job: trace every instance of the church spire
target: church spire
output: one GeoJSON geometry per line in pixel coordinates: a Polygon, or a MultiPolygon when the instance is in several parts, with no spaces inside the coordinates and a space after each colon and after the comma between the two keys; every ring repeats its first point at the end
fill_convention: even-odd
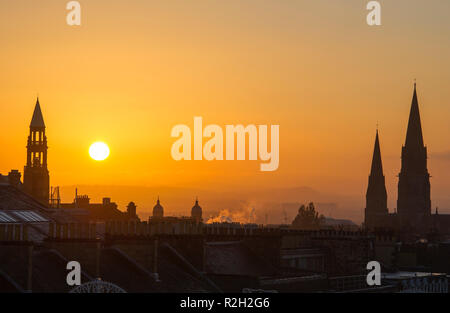
{"type": "Polygon", "coordinates": [[[30,128],[40,129],[45,128],[45,125],[38,97],[36,102],[34,111],[32,119],[30,124],[30,128]]]}
{"type": "Polygon", "coordinates": [[[424,145],[416,87],[414,83],[414,88],[409,118],[406,137],[405,144],[402,148],[402,159],[401,170],[399,174],[398,193],[397,209],[399,215],[403,216],[404,224],[412,223],[419,227],[422,215],[431,215],[430,178],[427,167],[427,149],[424,145]]]}
{"type": "Polygon", "coordinates": [[[369,229],[373,229],[377,227],[382,227],[384,222],[383,217],[388,214],[387,203],[387,194],[385,184],[385,178],[383,174],[380,146],[378,130],[377,128],[373,153],[371,171],[369,177],[366,195],[365,222],[365,226],[369,229]]]}
{"type": "Polygon", "coordinates": [[[378,130],[377,128],[376,135],[374,149],[372,160],[372,163],[370,176],[383,176],[383,172],[381,156],[379,140],[378,130]]]}
{"type": "Polygon", "coordinates": [[[45,125],[39,101],[39,98],[37,98],[30,126],[30,130],[27,142],[27,162],[24,169],[24,177],[23,186],[25,191],[39,201],[46,205],[49,203],[49,174],[47,166],[47,152],[48,148],[47,143],[47,138],[45,132],[45,125]]]}
{"type": "Polygon", "coordinates": [[[414,83],[414,89],[409,118],[406,138],[405,145],[406,148],[416,148],[418,147],[423,148],[424,146],[422,131],[420,116],[418,102],[416,87],[416,83],[414,83]]]}

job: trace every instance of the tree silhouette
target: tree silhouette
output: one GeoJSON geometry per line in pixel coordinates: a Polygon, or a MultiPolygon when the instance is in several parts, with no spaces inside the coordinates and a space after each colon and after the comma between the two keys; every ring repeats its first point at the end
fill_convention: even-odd
{"type": "Polygon", "coordinates": [[[324,223],[325,217],[316,212],[314,204],[311,201],[307,206],[303,205],[299,208],[298,213],[292,223],[293,228],[309,230],[314,230],[319,229],[324,223]]]}

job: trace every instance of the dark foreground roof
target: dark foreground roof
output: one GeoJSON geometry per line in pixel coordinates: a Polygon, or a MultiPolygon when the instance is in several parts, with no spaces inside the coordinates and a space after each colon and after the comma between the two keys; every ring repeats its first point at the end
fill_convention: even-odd
{"type": "Polygon", "coordinates": [[[43,204],[36,200],[31,196],[17,188],[8,184],[0,184],[0,210],[35,210],[41,212],[49,212],[48,208],[43,204]]]}
{"type": "Polygon", "coordinates": [[[266,262],[251,252],[245,245],[238,241],[234,241],[232,242],[209,242],[205,244],[206,256],[206,272],[209,274],[244,275],[251,276],[271,276],[276,274],[276,270],[266,262]]]}

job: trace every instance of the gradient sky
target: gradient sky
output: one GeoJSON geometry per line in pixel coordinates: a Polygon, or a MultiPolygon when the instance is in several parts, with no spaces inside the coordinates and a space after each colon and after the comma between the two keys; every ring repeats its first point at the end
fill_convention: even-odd
{"type": "Polygon", "coordinates": [[[404,142],[414,79],[416,78],[425,141],[428,147],[432,189],[432,205],[450,213],[450,125],[448,121],[450,114],[450,0],[417,1],[409,0],[382,1],[382,27],[369,27],[366,23],[366,0],[197,0],[193,1],[109,0],[82,0],[82,26],[72,28],[66,24],[66,0],[0,0],[0,173],[6,174],[12,167],[22,170],[26,160],[25,147],[29,124],[38,92],[47,128],[51,184],[60,186],[82,184],[98,185],[179,186],[243,191],[260,188],[308,186],[323,192],[360,197],[360,208],[353,208],[360,218],[363,210],[376,126],[378,122],[390,209],[395,207],[401,147],[404,142]],[[259,172],[260,161],[173,161],[169,150],[174,140],[169,133],[175,124],[193,125],[193,116],[202,116],[205,124],[280,124],[280,166],[276,172],[259,172]],[[88,155],[89,144],[98,140],[106,141],[111,149],[110,158],[103,162],[94,162],[88,155]]]}

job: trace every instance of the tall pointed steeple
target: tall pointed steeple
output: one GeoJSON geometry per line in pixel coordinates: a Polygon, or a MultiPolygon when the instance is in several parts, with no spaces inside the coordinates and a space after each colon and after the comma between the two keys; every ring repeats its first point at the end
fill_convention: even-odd
{"type": "Polygon", "coordinates": [[[424,146],[422,130],[419,109],[417,95],[416,87],[416,83],[414,83],[414,89],[409,118],[406,138],[405,147],[408,147],[412,149],[417,148],[423,148],[424,146]]]}
{"type": "Polygon", "coordinates": [[[365,226],[369,229],[373,229],[377,227],[382,227],[384,218],[388,215],[387,202],[387,194],[385,184],[385,178],[383,172],[379,139],[378,129],[377,128],[372,161],[371,170],[368,182],[368,186],[366,196],[365,221],[365,226]]]}
{"type": "Polygon", "coordinates": [[[378,130],[377,128],[376,135],[374,149],[372,160],[372,163],[370,176],[383,176],[383,172],[381,156],[379,140],[378,130]]]}
{"type": "Polygon", "coordinates": [[[30,130],[27,143],[27,161],[24,170],[24,183],[23,183],[25,191],[44,204],[49,205],[49,172],[47,168],[47,138],[45,132],[45,125],[40,106],[39,99],[37,99],[30,125],[30,130]]]}
{"type": "Polygon", "coordinates": [[[424,215],[431,215],[430,185],[429,174],[427,168],[427,149],[424,144],[420,117],[418,100],[416,88],[416,84],[414,84],[414,88],[409,118],[405,144],[402,148],[402,159],[401,170],[399,176],[397,209],[399,216],[402,216],[403,223],[409,227],[414,227],[419,226],[420,222],[424,215]]]}
{"type": "Polygon", "coordinates": [[[37,98],[34,111],[30,125],[30,128],[40,129],[45,128],[45,125],[41,109],[39,101],[39,98],[37,98]]]}

